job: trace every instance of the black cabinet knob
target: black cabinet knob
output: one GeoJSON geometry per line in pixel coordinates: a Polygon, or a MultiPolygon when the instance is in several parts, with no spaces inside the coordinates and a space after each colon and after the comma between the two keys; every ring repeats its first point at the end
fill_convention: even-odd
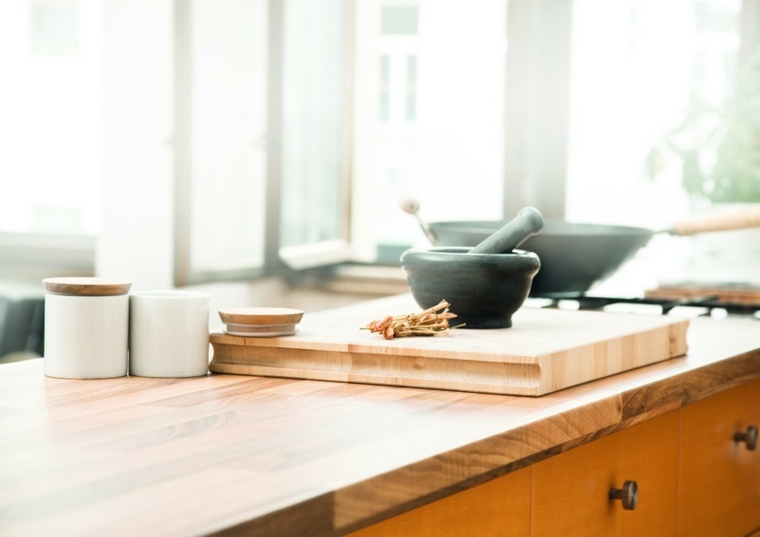
{"type": "Polygon", "coordinates": [[[628,480],[630,481],[625,481],[621,489],[610,489],[609,496],[610,499],[620,499],[622,503],[623,509],[629,510],[633,510],[636,508],[638,501],[638,487],[636,481],[628,480]]]}
{"type": "Polygon", "coordinates": [[[736,432],[734,435],[734,442],[744,442],[748,450],[754,451],[757,449],[758,435],[758,426],[748,426],[746,432],[736,432]]]}

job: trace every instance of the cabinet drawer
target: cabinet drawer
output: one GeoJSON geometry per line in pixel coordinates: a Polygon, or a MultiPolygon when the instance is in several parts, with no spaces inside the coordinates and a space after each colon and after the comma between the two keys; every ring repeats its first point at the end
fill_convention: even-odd
{"type": "Polygon", "coordinates": [[[533,492],[532,537],[562,535],[585,536],[613,536],[676,535],[678,519],[678,435],[679,413],[674,411],[553,457],[533,465],[533,492]],[[624,509],[622,500],[610,498],[610,489],[620,489],[626,480],[634,480],[638,487],[638,503],[633,510],[624,509]]]}
{"type": "Polygon", "coordinates": [[[445,537],[478,536],[529,537],[531,471],[528,467],[467,490],[442,499],[351,534],[351,537],[411,537],[445,537]]]}
{"type": "Polygon", "coordinates": [[[760,528],[760,449],[750,450],[745,442],[734,441],[735,432],[745,432],[749,426],[760,426],[760,380],[745,385],[708,398],[682,409],[682,457],[681,522],[682,534],[690,536],[744,536],[760,528]]]}

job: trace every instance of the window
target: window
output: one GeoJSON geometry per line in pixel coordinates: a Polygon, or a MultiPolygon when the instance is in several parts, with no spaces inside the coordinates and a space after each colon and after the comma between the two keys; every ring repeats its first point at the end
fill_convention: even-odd
{"type": "Polygon", "coordinates": [[[68,235],[94,235],[99,230],[101,215],[103,148],[103,83],[102,14],[96,7],[85,10],[79,1],[34,0],[25,2],[3,2],[0,6],[0,66],[3,82],[0,86],[0,140],[2,155],[0,161],[0,230],[5,232],[68,235]]]}
{"type": "Polygon", "coordinates": [[[293,270],[348,260],[396,263],[401,250],[420,240],[420,231],[400,208],[401,199],[411,196],[421,199],[427,215],[454,218],[469,213],[497,219],[501,213],[503,95],[506,63],[506,2],[460,0],[443,5],[434,1],[392,3],[376,0],[348,4],[337,0],[316,5],[306,0],[289,0],[258,11],[269,20],[266,44],[261,39],[264,29],[244,31],[242,21],[252,21],[233,4],[195,2],[190,22],[192,80],[178,89],[179,102],[186,91],[195,105],[183,113],[192,118],[187,126],[194,140],[191,151],[180,152],[179,158],[191,164],[190,225],[178,226],[189,236],[186,280],[257,274],[243,267],[277,270],[278,266],[267,265],[267,257],[277,257],[293,270]],[[246,79],[236,80],[205,69],[224,69],[241,77],[254,64],[232,51],[248,50],[260,55],[268,46],[269,70],[248,80],[248,88],[269,115],[268,132],[256,136],[267,140],[265,169],[251,170],[245,141],[253,135],[244,131],[245,116],[233,116],[231,91],[239,97],[246,79]],[[229,8],[229,31],[213,33],[214,20],[229,8]],[[202,90],[216,80],[224,81],[213,94],[202,90]],[[466,39],[451,40],[450,29],[455,27],[466,39]],[[200,168],[207,153],[209,158],[205,174],[200,168]],[[238,146],[238,161],[228,152],[238,146]],[[266,86],[268,95],[263,100],[259,92],[266,86]],[[224,40],[230,41],[227,49],[219,48],[224,40]],[[252,222],[264,222],[254,230],[252,222]],[[266,187],[260,182],[267,173],[266,187]]]}
{"type": "Polygon", "coordinates": [[[279,162],[273,164],[280,168],[280,257],[291,267],[300,268],[349,259],[348,184],[348,153],[350,146],[348,123],[350,117],[348,83],[348,55],[349,47],[346,20],[346,4],[341,0],[314,2],[310,0],[289,0],[285,5],[283,21],[282,96],[280,115],[281,129],[279,162]]]}
{"type": "MultiPolygon", "coordinates": [[[[696,106],[721,109],[731,95],[740,45],[740,17],[742,5],[740,0],[684,1],[656,5],[645,0],[606,2],[602,0],[582,0],[574,3],[572,47],[568,165],[566,210],[568,218],[661,228],[686,215],[691,208],[689,198],[682,184],[682,160],[665,145],[666,134],[677,129],[696,106]]],[[[679,143],[690,144],[694,133],[684,132],[679,143]]]]}
{"type": "Polygon", "coordinates": [[[430,220],[453,219],[500,218],[503,211],[504,96],[507,61],[507,1],[461,0],[445,2],[426,0],[407,2],[371,0],[356,3],[354,78],[355,85],[353,155],[353,226],[355,259],[397,264],[400,253],[410,245],[426,245],[426,239],[411,217],[400,210],[400,202],[407,197],[420,201],[422,216],[430,220]]]}
{"type": "Polygon", "coordinates": [[[189,188],[190,195],[179,198],[178,240],[183,246],[179,252],[177,279],[181,284],[210,279],[252,277],[281,269],[281,262],[296,269],[348,259],[347,182],[346,56],[347,52],[344,3],[336,0],[316,3],[304,0],[271,3],[261,0],[244,2],[203,0],[177,4],[178,22],[185,37],[179,44],[181,73],[175,92],[180,107],[178,127],[188,140],[178,148],[178,165],[184,174],[178,186],[189,188]]]}
{"type": "Polygon", "coordinates": [[[104,150],[102,12],[99,5],[84,6],[75,0],[31,0],[0,3],[0,186],[0,276],[15,278],[37,278],[49,275],[44,265],[51,263],[70,274],[87,274],[93,271],[95,237],[100,228],[103,190],[102,173],[104,150]]]}
{"type": "Polygon", "coordinates": [[[256,275],[263,270],[265,259],[264,239],[267,222],[267,172],[268,40],[268,9],[266,1],[200,0],[176,3],[175,11],[179,28],[175,59],[178,66],[174,94],[178,109],[175,118],[178,135],[176,149],[178,204],[177,239],[182,248],[178,250],[177,280],[184,283],[216,277],[239,277],[256,275]]]}
{"type": "Polygon", "coordinates": [[[401,199],[416,198],[427,221],[511,218],[522,205],[536,205],[549,216],[656,227],[689,207],[681,182],[684,163],[671,154],[654,175],[652,153],[697,100],[719,106],[730,96],[739,62],[759,40],[756,3],[737,0],[681,0],[655,5],[646,0],[553,2],[549,0],[327,0],[208,0],[132,3],[109,0],[24,0],[0,5],[0,65],[6,82],[0,88],[0,142],[5,150],[0,166],[0,244],[10,236],[71,236],[98,239],[97,269],[113,275],[161,269],[160,285],[250,277],[347,261],[396,264],[403,248],[428,242],[414,220],[400,209],[401,199]]]}
{"type": "Polygon", "coordinates": [[[418,6],[414,4],[401,5],[394,3],[384,3],[381,7],[381,33],[384,35],[416,35],[418,32],[418,6]]]}

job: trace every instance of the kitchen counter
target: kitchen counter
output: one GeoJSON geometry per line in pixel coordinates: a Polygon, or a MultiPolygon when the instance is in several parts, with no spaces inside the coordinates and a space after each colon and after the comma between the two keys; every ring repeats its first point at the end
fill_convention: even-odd
{"type": "Polygon", "coordinates": [[[760,326],[755,318],[693,318],[688,332],[689,354],[540,397],[503,396],[450,391],[216,374],[194,379],[159,379],[132,377],[101,380],[64,380],[44,377],[42,358],[0,366],[0,534],[6,536],[31,535],[341,535],[482,483],[760,377],[760,326]]]}

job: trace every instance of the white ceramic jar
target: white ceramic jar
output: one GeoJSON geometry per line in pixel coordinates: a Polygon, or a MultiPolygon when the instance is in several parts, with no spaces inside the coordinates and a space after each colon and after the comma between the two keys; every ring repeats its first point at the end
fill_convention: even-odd
{"type": "Polygon", "coordinates": [[[42,281],[45,291],[44,362],[45,375],[52,377],[80,379],[111,378],[125,376],[128,370],[129,290],[132,282],[116,279],[81,277],[49,278],[42,281]]]}
{"type": "Polygon", "coordinates": [[[209,320],[210,294],[185,290],[136,291],[130,295],[130,318],[129,369],[130,375],[148,377],[196,377],[208,374],[210,354],[209,335],[209,320]]]}

